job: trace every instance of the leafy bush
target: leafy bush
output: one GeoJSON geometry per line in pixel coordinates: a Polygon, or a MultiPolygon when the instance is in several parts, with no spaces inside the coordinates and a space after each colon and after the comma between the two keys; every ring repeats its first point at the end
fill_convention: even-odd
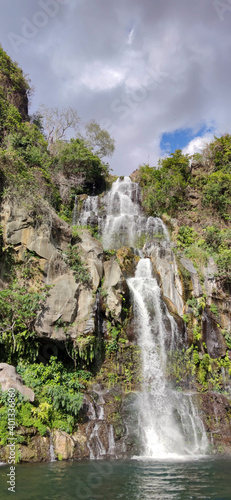
{"type": "Polygon", "coordinates": [[[185,201],[185,192],[188,182],[190,172],[189,167],[189,160],[188,155],[183,155],[181,150],[177,150],[169,156],[169,157],[159,161],[158,169],[149,167],[149,165],[141,166],[139,170],[140,176],[140,183],[144,193],[143,200],[143,204],[147,211],[151,215],[157,215],[167,211],[172,211],[178,209],[185,201]]]}
{"type": "Polygon", "coordinates": [[[221,216],[229,219],[230,215],[231,203],[231,175],[224,173],[221,171],[217,171],[208,176],[207,182],[204,188],[203,197],[203,201],[204,205],[209,205],[216,209],[221,216]]]}
{"type": "Polygon", "coordinates": [[[218,249],[222,241],[222,234],[218,226],[214,225],[210,226],[207,226],[205,230],[205,240],[206,246],[210,248],[212,251],[216,252],[218,249]]]}
{"type": "Polygon", "coordinates": [[[0,339],[0,343],[2,347],[2,357],[9,363],[20,356],[35,359],[38,351],[38,342],[34,337],[34,324],[37,313],[42,304],[46,298],[49,290],[45,287],[38,292],[28,291],[27,286],[21,286],[14,280],[13,283],[7,288],[0,290],[0,318],[1,322],[0,329],[1,336],[0,339]]]}
{"type": "Polygon", "coordinates": [[[208,150],[208,154],[209,158],[213,161],[214,167],[214,171],[221,170],[228,173],[231,172],[231,135],[225,134],[219,138],[215,137],[213,142],[209,146],[208,150]]]}
{"type": "Polygon", "coordinates": [[[225,249],[224,251],[217,256],[216,261],[218,269],[220,275],[229,279],[230,281],[231,279],[231,249],[225,249]]]}
{"type": "Polygon", "coordinates": [[[49,363],[45,366],[41,363],[32,365],[21,361],[17,367],[17,372],[21,375],[25,384],[33,389],[35,393],[35,404],[27,403],[19,418],[19,424],[30,427],[31,425],[36,426],[41,434],[48,428],[58,428],[72,433],[75,423],[75,417],[78,416],[83,400],[83,396],[81,392],[84,387],[84,381],[88,380],[91,376],[90,372],[80,370],[76,372],[72,369],[65,367],[61,361],[57,361],[57,358],[51,357],[49,363]]]}
{"type": "Polygon", "coordinates": [[[182,225],[179,229],[177,237],[177,245],[182,248],[184,248],[190,246],[195,240],[198,235],[197,234],[191,227],[182,225]]]}
{"type": "Polygon", "coordinates": [[[108,173],[108,166],[102,163],[99,157],[93,154],[86,146],[83,140],[79,139],[71,139],[69,144],[65,143],[61,149],[56,159],[58,168],[68,177],[74,175],[80,177],[84,181],[85,191],[92,188],[94,182],[96,191],[101,190],[105,183],[105,178],[108,173]]]}

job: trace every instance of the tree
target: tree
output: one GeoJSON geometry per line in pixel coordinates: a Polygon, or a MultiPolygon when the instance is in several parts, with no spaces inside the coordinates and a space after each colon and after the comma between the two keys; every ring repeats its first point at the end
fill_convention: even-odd
{"type": "Polygon", "coordinates": [[[100,125],[93,119],[86,126],[86,133],[85,142],[87,146],[91,149],[93,153],[101,158],[107,156],[112,156],[115,148],[115,141],[105,129],[101,129],[100,125]]]}
{"type": "Polygon", "coordinates": [[[169,156],[160,160],[158,164],[159,169],[152,168],[148,165],[140,166],[140,183],[143,190],[143,195],[144,199],[143,203],[147,211],[151,215],[159,215],[166,211],[172,212],[177,210],[185,203],[185,194],[190,172],[188,155],[183,155],[181,150],[177,150],[169,156]]]}
{"type": "Polygon", "coordinates": [[[77,138],[78,139],[71,139],[60,151],[59,155],[57,156],[58,160],[58,166],[63,173],[67,177],[74,175],[84,179],[85,189],[89,189],[94,183],[96,191],[104,186],[105,178],[108,173],[108,166],[101,162],[99,157],[93,154],[86,146],[85,142],[81,139],[77,138]]]}
{"type": "Polygon", "coordinates": [[[49,147],[54,143],[58,141],[66,139],[66,132],[71,129],[77,132],[80,119],[77,113],[74,109],[70,107],[64,108],[60,110],[57,108],[50,108],[45,105],[41,105],[39,112],[39,115],[42,115],[43,119],[43,126],[48,142],[49,147]]]}

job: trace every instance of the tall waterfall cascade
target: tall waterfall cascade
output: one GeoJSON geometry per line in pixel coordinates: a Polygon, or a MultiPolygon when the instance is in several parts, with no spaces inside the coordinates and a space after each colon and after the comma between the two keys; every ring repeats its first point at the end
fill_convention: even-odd
{"type": "Polygon", "coordinates": [[[166,379],[165,373],[167,357],[167,353],[174,349],[179,343],[177,327],[174,320],[170,322],[170,340],[169,333],[165,327],[164,316],[161,305],[160,289],[156,280],[152,275],[152,268],[150,259],[141,259],[137,266],[135,277],[128,279],[128,285],[133,296],[135,320],[142,359],[142,389],[137,399],[137,408],[139,416],[139,430],[143,455],[152,458],[176,458],[180,456],[205,454],[207,446],[207,439],[201,419],[197,415],[190,396],[178,392],[171,387],[166,379]]]}
{"type": "MultiPolygon", "coordinates": [[[[141,256],[136,269],[135,276],[127,279],[133,302],[135,328],[142,359],[142,389],[137,395],[135,409],[138,415],[138,431],[140,446],[140,455],[151,458],[174,458],[186,456],[202,455],[206,453],[207,445],[207,439],[203,424],[194,407],[191,395],[177,391],[167,379],[166,370],[168,355],[179,346],[180,341],[178,329],[175,321],[168,311],[161,298],[161,292],[157,280],[153,277],[151,259],[141,256]]],[[[141,204],[141,193],[139,185],[131,181],[129,177],[115,181],[110,191],[102,198],[95,196],[89,197],[84,201],[78,224],[85,225],[93,223],[97,225],[102,235],[104,249],[117,249],[123,246],[135,248],[145,243],[145,239],[152,239],[158,243],[158,239],[163,240],[169,245],[169,237],[167,229],[160,218],[147,217],[142,213],[141,204]]],[[[97,433],[96,427],[92,433],[97,433]]],[[[104,455],[104,449],[99,452],[104,455]]]]}

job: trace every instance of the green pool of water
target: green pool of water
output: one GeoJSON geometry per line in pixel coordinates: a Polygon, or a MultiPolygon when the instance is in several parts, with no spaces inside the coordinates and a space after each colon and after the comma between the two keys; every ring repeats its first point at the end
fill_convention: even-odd
{"type": "Polygon", "coordinates": [[[9,466],[0,466],[0,500],[11,498],[19,500],[133,500],[208,499],[231,500],[231,458],[213,458],[190,461],[143,461],[139,460],[121,461],[90,461],[68,462],[57,462],[42,464],[20,464],[16,466],[16,490],[15,494],[7,491],[7,475],[9,466]]]}

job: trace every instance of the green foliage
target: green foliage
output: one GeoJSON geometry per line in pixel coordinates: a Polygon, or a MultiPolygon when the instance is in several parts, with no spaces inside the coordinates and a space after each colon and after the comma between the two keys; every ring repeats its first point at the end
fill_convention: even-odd
{"type": "Polygon", "coordinates": [[[177,238],[177,243],[178,247],[183,248],[190,246],[194,242],[197,235],[196,231],[194,231],[194,229],[188,226],[184,226],[184,225],[179,228],[177,238]]]}
{"type": "Polygon", "coordinates": [[[210,305],[210,309],[213,314],[217,316],[218,314],[218,310],[217,306],[213,303],[210,305]]]}
{"type": "MultiPolygon", "coordinates": [[[[22,70],[16,65],[18,64],[12,62],[10,58],[0,46],[0,142],[11,131],[17,128],[17,126],[22,122],[22,116],[20,111],[24,113],[24,116],[27,108],[28,96],[30,89],[28,82],[23,74],[22,70]]],[[[26,116],[23,117],[25,120],[26,116]]]]}
{"type": "Polygon", "coordinates": [[[195,266],[198,270],[203,269],[207,264],[208,258],[209,256],[206,248],[204,248],[203,240],[197,240],[197,241],[193,243],[185,249],[185,255],[192,260],[195,266]]]}
{"type": "Polygon", "coordinates": [[[225,249],[217,256],[216,261],[219,273],[219,275],[223,277],[227,280],[230,281],[231,279],[231,249],[225,249]]]}
{"type": "Polygon", "coordinates": [[[88,148],[93,151],[95,155],[99,156],[101,158],[107,156],[112,156],[115,148],[115,141],[105,129],[101,129],[100,125],[94,120],[93,120],[86,125],[86,135],[85,142],[88,148]]]}
{"type": "Polygon", "coordinates": [[[208,248],[212,251],[216,252],[221,244],[222,240],[222,235],[221,231],[217,225],[213,225],[211,226],[207,226],[205,230],[205,243],[208,248]]]}
{"type": "Polygon", "coordinates": [[[38,292],[30,291],[29,292],[27,286],[21,286],[14,280],[8,287],[0,291],[0,321],[1,319],[0,331],[1,335],[0,340],[2,355],[6,361],[10,363],[19,356],[35,359],[38,351],[38,342],[34,337],[34,324],[37,313],[47,296],[48,292],[47,286],[45,287],[38,292]]]}
{"type": "Polygon", "coordinates": [[[231,174],[225,173],[219,170],[219,171],[213,173],[208,176],[206,184],[204,188],[203,197],[203,201],[204,205],[209,205],[213,207],[224,219],[229,219],[230,215],[231,203],[231,174]]]}
{"type": "Polygon", "coordinates": [[[70,143],[64,145],[57,157],[57,164],[59,169],[68,177],[74,175],[84,179],[85,189],[92,189],[92,185],[94,182],[96,190],[100,190],[104,185],[105,177],[108,173],[108,167],[101,162],[98,156],[94,155],[86,146],[83,140],[79,139],[71,139],[70,143]]]}
{"type": "MultiPolygon", "coordinates": [[[[32,388],[35,393],[35,403],[25,401],[21,394],[17,393],[15,400],[16,416],[16,421],[18,426],[37,428],[41,435],[47,434],[47,429],[56,428],[71,433],[74,428],[76,418],[82,405],[83,397],[80,391],[84,388],[83,379],[88,380],[91,376],[89,372],[80,371],[76,372],[72,370],[65,368],[62,362],[57,362],[57,358],[51,357],[49,363],[45,366],[41,363],[32,365],[27,362],[20,362],[17,368],[18,373],[22,376],[24,384],[32,388]]],[[[5,445],[9,436],[8,430],[7,409],[7,392],[4,393],[0,391],[0,444],[5,445]]],[[[18,432],[16,439],[20,443],[23,439],[18,432]]]]}
{"type": "Polygon", "coordinates": [[[52,428],[58,428],[67,432],[72,432],[75,424],[75,419],[78,415],[82,404],[83,397],[81,392],[84,387],[84,382],[90,378],[90,373],[82,370],[76,371],[66,368],[61,361],[58,362],[56,357],[51,357],[49,363],[45,366],[41,363],[31,365],[25,362],[20,362],[17,368],[18,373],[21,375],[25,384],[33,389],[36,395],[35,404],[26,403],[24,409],[22,408],[20,424],[29,427],[33,425],[38,428],[39,432],[43,434],[47,427],[52,428]]]}
{"type": "Polygon", "coordinates": [[[121,334],[121,326],[113,326],[109,321],[107,324],[108,335],[108,339],[106,340],[105,341],[105,347],[106,353],[110,356],[114,354],[118,351],[118,341],[121,334]]]}
{"type": "Polygon", "coordinates": [[[72,246],[73,245],[69,245],[67,250],[66,253],[66,260],[69,265],[74,272],[76,280],[81,282],[86,285],[90,285],[91,283],[91,276],[86,266],[82,261],[78,251],[78,249],[76,245],[72,246]]]}
{"type": "Polygon", "coordinates": [[[222,334],[223,334],[226,341],[227,348],[230,350],[231,350],[231,334],[224,329],[223,331],[222,329],[222,334]]]}
{"type": "Polygon", "coordinates": [[[165,158],[159,162],[158,169],[152,168],[146,165],[140,167],[140,183],[143,190],[143,204],[149,215],[157,215],[167,211],[172,211],[178,209],[185,201],[185,192],[188,182],[190,170],[189,169],[189,160],[188,155],[183,155],[181,150],[177,150],[167,158],[165,158]]]}
{"type": "Polygon", "coordinates": [[[210,144],[209,149],[209,157],[211,161],[212,159],[214,166],[214,171],[221,170],[221,169],[225,172],[231,172],[231,135],[227,134],[225,134],[219,138],[215,137],[213,142],[210,144]]]}
{"type": "Polygon", "coordinates": [[[227,380],[230,376],[231,372],[231,363],[227,352],[224,358],[219,358],[215,359],[211,358],[207,352],[203,353],[198,351],[198,347],[192,345],[191,347],[183,351],[177,350],[172,353],[167,366],[167,375],[170,377],[175,379],[177,384],[184,387],[195,387],[196,383],[197,390],[202,392],[209,390],[221,392],[225,389],[224,373],[227,380]]]}

